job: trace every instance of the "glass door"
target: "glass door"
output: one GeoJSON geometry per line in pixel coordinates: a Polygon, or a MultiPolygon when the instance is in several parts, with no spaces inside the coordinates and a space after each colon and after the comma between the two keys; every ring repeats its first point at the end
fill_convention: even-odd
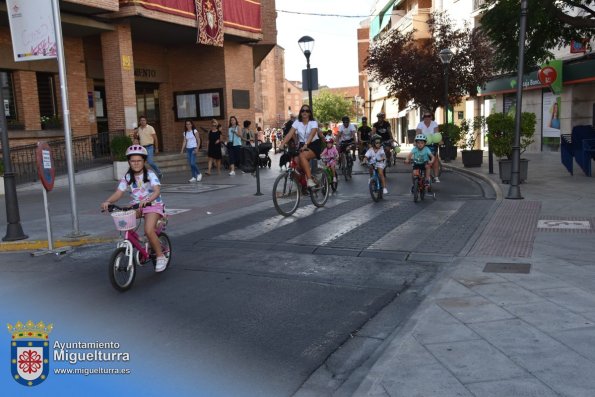
{"type": "Polygon", "coordinates": [[[155,129],[158,139],[159,145],[159,149],[163,150],[163,144],[162,131],[160,123],[159,100],[159,84],[141,83],[136,83],[137,114],[138,118],[143,114],[147,119],[147,123],[155,129]]]}

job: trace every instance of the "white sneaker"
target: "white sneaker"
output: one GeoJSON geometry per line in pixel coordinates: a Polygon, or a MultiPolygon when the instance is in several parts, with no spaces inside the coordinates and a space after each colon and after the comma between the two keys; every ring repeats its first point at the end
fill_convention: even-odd
{"type": "Polygon", "coordinates": [[[229,172],[230,177],[231,176],[234,176],[235,175],[235,171],[233,171],[229,172]]]}
{"type": "Polygon", "coordinates": [[[438,177],[435,177],[434,179],[434,183],[440,183],[440,181],[438,177]]]}
{"type": "Polygon", "coordinates": [[[316,187],[316,184],[310,177],[307,181],[307,187],[312,188],[316,187]]]}
{"type": "Polygon", "coordinates": [[[156,262],[155,271],[157,272],[161,272],[165,270],[167,266],[168,260],[165,256],[161,256],[157,258],[156,262]]]}
{"type": "Polygon", "coordinates": [[[387,188],[383,188],[383,194],[386,194],[384,195],[388,194],[388,192],[387,188]]]}
{"type": "Polygon", "coordinates": [[[187,182],[193,183],[191,182],[195,182],[198,180],[194,177],[193,177],[187,182]]]}
{"type": "Polygon", "coordinates": [[[199,182],[202,180],[202,174],[198,174],[196,178],[196,181],[199,182]]]}
{"type": "Polygon", "coordinates": [[[337,177],[333,177],[333,183],[336,183],[337,181],[337,177]]]}

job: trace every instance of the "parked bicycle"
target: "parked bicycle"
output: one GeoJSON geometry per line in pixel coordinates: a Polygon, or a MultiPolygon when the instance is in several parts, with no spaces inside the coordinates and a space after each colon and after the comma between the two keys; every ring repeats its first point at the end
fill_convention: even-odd
{"type": "Polygon", "coordinates": [[[308,188],[305,176],[297,161],[298,151],[287,152],[290,159],[286,171],[282,172],[276,179],[273,186],[273,203],[278,213],[284,216],[290,216],[296,211],[299,205],[302,194],[307,192],[316,207],[323,207],[328,199],[329,195],[329,181],[325,173],[321,171],[311,173],[316,186],[312,188],[308,188]]]}
{"type": "MultiPolygon", "coordinates": [[[[125,291],[131,288],[135,279],[137,266],[144,266],[149,263],[156,265],[156,257],[151,246],[146,237],[140,237],[137,232],[138,229],[142,223],[143,218],[137,218],[136,209],[140,208],[138,204],[128,207],[121,207],[111,204],[108,208],[117,229],[121,232],[122,239],[116,243],[116,247],[110,259],[109,266],[109,278],[112,285],[116,290],[125,291]]],[[[167,259],[166,270],[171,262],[171,243],[169,238],[165,231],[168,217],[164,216],[157,222],[156,233],[162,248],[163,254],[167,259]]]]}

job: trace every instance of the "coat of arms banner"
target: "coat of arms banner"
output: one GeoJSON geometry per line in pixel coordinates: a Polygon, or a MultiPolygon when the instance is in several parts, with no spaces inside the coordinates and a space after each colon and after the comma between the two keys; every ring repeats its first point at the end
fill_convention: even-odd
{"type": "Polygon", "coordinates": [[[198,28],[197,43],[202,44],[218,46],[223,46],[223,19],[222,0],[195,0],[196,11],[198,23],[198,28]]]}

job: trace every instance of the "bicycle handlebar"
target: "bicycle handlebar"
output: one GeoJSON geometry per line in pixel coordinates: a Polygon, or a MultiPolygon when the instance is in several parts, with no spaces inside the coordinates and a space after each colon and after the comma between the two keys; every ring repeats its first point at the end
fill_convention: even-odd
{"type": "MultiPolygon", "coordinates": [[[[108,207],[107,211],[111,213],[112,212],[115,210],[126,211],[131,210],[135,210],[139,208],[140,206],[140,204],[135,204],[131,206],[123,207],[121,207],[115,204],[109,204],[108,207]]],[[[151,206],[151,203],[147,203],[145,206],[151,206]]],[[[104,212],[104,210],[100,211],[103,212],[104,212]]]]}

